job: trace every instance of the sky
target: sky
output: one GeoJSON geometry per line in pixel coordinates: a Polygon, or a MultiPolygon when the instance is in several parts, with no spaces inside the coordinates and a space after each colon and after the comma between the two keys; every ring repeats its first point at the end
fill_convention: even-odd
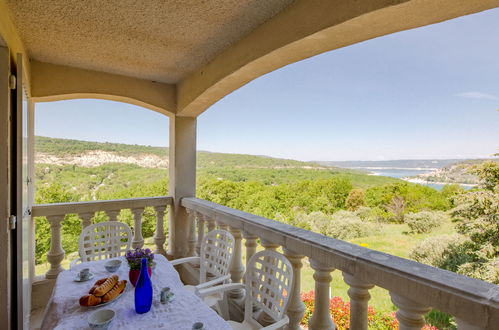
{"type": "MultiPolygon", "coordinates": [[[[499,145],[499,8],[425,27],[381,37],[319,55],[287,66],[254,80],[216,103],[198,118],[197,149],[216,152],[243,153],[302,160],[365,160],[471,158],[488,157],[497,152],[499,145]]],[[[99,100],[72,100],[36,104],[35,131],[37,135],[94,141],[163,146],[168,145],[168,118],[159,113],[128,104],[99,100]]]]}

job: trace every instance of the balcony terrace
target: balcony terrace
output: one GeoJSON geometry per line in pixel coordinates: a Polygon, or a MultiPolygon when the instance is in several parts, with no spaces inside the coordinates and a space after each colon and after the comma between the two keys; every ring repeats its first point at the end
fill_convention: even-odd
{"type": "MultiPolygon", "coordinates": [[[[26,1],[0,0],[0,217],[2,221],[0,237],[0,317],[6,329],[36,328],[36,317],[30,318],[31,311],[39,311],[47,302],[66,256],[61,243],[61,226],[66,214],[79,214],[82,229],[91,224],[94,213],[104,211],[113,222],[122,209],[131,209],[134,219],[133,247],[141,247],[144,243],[141,231],[141,216],[145,207],[154,207],[157,218],[154,238],[156,252],[174,259],[198,254],[203,234],[217,227],[230,230],[236,239],[235,256],[231,266],[232,282],[241,282],[247,259],[255,253],[258,245],[270,250],[281,249],[291,262],[295,273],[287,314],[290,320],[289,329],[297,329],[304,312],[304,305],[300,298],[301,269],[304,259],[308,259],[314,271],[313,280],[315,284],[315,308],[309,325],[309,329],[335,329],[329,311],[330,283],[333,276],[341,276],[349,286],[351,329],[367,329],[369,290],[376,286],[389,290],[401,329],[420,329],[424,324],[423,317],[432,307],[456,317],[459,329],[497,329],[499,322],[499,288],[494,285],[390,255],[196,198],[196,118],[221,98],[254,79],[280,67],[321,53],[391,33],[427,25],[499,6],[498,0],[380,0],[360,1],[302,0],[256,1],[252,0],[191,2],[161,1],[138,2],[132,1],[26,1]],[[99,98],[131,103],[165,114],[170,118],[169,180],[171,196],[137,199],[39,205],[33,204],[34,130],[34,103],[75,98],[99,98]],[[47,258],[50,268],[43,277],[34,275],[34,217],[45,216],[51,227],[51,242],[47,258]],[[169,221],[167,238],[164,221],[169,221]],[[243,241],[246,257],[243,261],[243,241]]],[[[230,312],[233,319],[241,319],[243,290],[230,291],[230,312]]],[[[183,281],[194,284],[198,268],[194,264],[179,268],[183,281]]]]}

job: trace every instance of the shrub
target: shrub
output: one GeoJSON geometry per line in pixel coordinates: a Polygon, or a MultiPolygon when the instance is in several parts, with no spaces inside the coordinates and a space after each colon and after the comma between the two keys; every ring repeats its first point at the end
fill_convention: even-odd
{"type": "Polygon", "coordinates": [[[433,229],[438,227],[447,219],[447,215],[443,212],[422,211],[417,213],[409,213],[404,217],[404,221],[409,227],[411,233],[430,233],[433,229]]]}
{"type": "Polygon", "coordinates": [[[409,254],[409,258],[422,263],[436,267],[442,267],[446,262],[446,258],[445,254],[447,254],[450,245],[454,244],[458,244],[462,242],[464,238],[463,236],[456,234],[451,235],[443,235],[431,237],[425,239],[420,242],[413,248],[409,254]]]}
{"type": "Polygon", "coordinates": [[[396,195],[395,195],[388,204],[385,205],[385,207],[388,211],[392,213],[392,217],[394,222],[399,223],[403,223],[406,206],[406,204],[405,200],[402,196],[396,195]]]}
{"type": "Polygon", "coordinates": [[[488,258],[484,256],[478,251],[474,249],[474,244],[468,237],[457,234],[452,235],[444,235],[428,238],[417,244],[409,254],[409,258],[419,262],[458,273],[464,275],[490,282],[490,283],[499,284],[499,258],[488,258]]]}
{"type": "MultiPolygon", "coordinates": [[[[339,297],[333,297],[330,301],[330,313],[337,329],[341,330],[345,329],[349,329],[350,313],[350,303],[345,301],[339,297]]],[[[368,308],[368,328],[378,330],[390,330],[398,328],[398,322],[395,316],[395,313],[386,313],[378,312],[370,306],[368,308]]],[[[302,326],[306,328],[314,310],[314,291],[308,291],[310,292],[301,293],[301,298],[305,305],[305,313],[301,323],[302,326]]],[[[422,329],[429,330],[436,330],[436,328],[427,325],[422,329]]]]}
{"type": "Polygon", "coordinates": [[[364,222],[353,212],[341,210],[330,216],[326,215],[320,212],[314,212],[308,215],[311,230],[319,233],[339,239],[348,239],[368,236],[374,234],[379,233],[379,226],[373,224],[364,222]]]}
{"type": "Polygon", "coordinates": [[[355,211],[355,215],[359,217],[361,220],[366,221],[371,221],[375,220],[373,209],[369,208],[371,207],[361,206],[355,211]]]}
{"type": "Polygon", "coordinates": [[[352,189],[349,194],[345,202],[345,208],[350,211],[354,211],[358,209],[360,207],[365,205],[365,195],[363,190],[361,189],[352,189]]]}

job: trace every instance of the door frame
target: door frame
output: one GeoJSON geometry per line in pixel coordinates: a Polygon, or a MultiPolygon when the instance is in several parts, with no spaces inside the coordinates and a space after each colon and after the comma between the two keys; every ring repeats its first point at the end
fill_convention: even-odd
{"type": "Polygon", "coordinates": [[[13,291],[11,285],[11,279],[13,275],[12,262],[12,244],[11,240],[12,234],[9,228],[9,217],[11,213],[12,198],[11,193],[12,180],[11,171],[11,132],[12,126],[11,119],[12,107],[11,93],[9,82],[11,71],[10,53],[8,48],[4,46],[0,46],[0,293],[0,319],[7,330],[12,328],[12,320],[17,313],[12,301],[13,291]]]}

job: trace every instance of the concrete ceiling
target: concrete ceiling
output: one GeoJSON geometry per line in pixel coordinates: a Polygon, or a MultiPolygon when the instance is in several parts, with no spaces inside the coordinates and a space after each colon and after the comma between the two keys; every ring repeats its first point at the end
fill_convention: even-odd
{"type": "Polygon", "coordinates": [[[21,0],[6,0],[16,27],[31,59],[40,61],[117,74],[168,83],[175,83],[204,66],[224,50],[287,7],[294,0],[149,0],[145,1],[129,0],[21,0]]]}

